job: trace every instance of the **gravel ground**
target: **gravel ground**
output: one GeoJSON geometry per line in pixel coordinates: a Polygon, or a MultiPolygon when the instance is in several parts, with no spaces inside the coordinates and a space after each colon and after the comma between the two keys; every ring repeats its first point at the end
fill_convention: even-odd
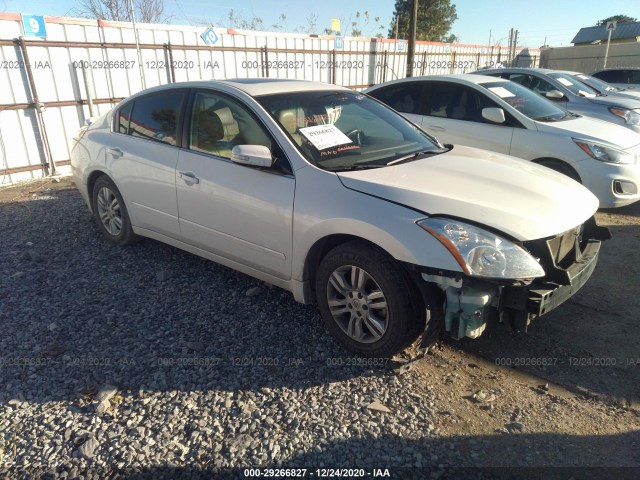
{"type": "MultiPolygon", "coordinates": [[[[316,307],[298,305],[288,293],[208,261],[148,239],[126,249],[107,245],[79,194],[67,178],[58,183],[36,182],[0,192],[0,295],[0,472],[4,477],[63,478],[144,477],[245,476],[244,467],[333,468],[389,469],[393,478],[513,478],[514,468],[548,464],[577,467],[570,454],[586,454],[585,443],[577,439],[560,457],[553,442],[567,441],[562,435],[523,435],[535,421],[532,406],[515,411],[511,395],[529,395],[537,401],[555,403],[555,415],[580,415],[603,421],[595,446],[629,445],[637,453],[605,465],[632,467],[640,466],[637,410],[603,404],[575,407],[559,393],[531,393],[530,388],[478,368],[472,383],[457,377],[471,362],[465,358],[463,368],[447,366],[457,354],[445,345],[426,360],[401,366],[415,351],[410,350],[394,362],[358,359],[347,355],[324,331],[316,307]],[[498,421],[489,435],[480,429],[454,432],[451,428],[467,416],[482,424],[485,411],[498,421]],[[526,448],[531,441],[537,454],[511,455],[507,466],[488,448],[526,448]],[[459,400],[462,383],[467,391],[470,414],[461,415],[459,400]],[[500,470],[466,469],[480,464],[500,470]],[[605,423],[609,420],[623,423],[619,429],[605,423]],[[477,387],[480,376],[488,382],[477,387]]],[[[598,478],[563,470],[558,478],[598,478]]],[[[618,472],[619,479],[637,472],[629,469],[618,472]]],[[[528,470],[525,478],[535,478],[539,470],[528,470]]],[[[549,470],[541,478],[555,478],[549,470]]]]}

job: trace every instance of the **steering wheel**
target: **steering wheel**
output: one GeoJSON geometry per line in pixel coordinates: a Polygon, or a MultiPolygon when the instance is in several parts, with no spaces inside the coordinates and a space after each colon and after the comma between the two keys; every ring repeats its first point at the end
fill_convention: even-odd
{"type": "Polygon", "coordinates": [[[345,133],[347,134],[345,135],[357,145],[362,145],[365,136],[363,131],[359,129],[355,128],[345,133]]]}

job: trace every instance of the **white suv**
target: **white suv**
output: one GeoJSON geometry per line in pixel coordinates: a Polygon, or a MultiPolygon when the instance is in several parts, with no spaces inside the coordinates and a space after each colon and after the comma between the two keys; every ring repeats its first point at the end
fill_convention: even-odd
{"type": "Polygon", "coordinates": [[[318,304],[328,330],[349,349],[363,356],[387,357],[403,349],[424,331],[423,346],[445,331],[456,338],[479,336],[489,320],[521,327],[565,301],[587,281],[596,266],[601,241],[609,233],[593,222],[598,200],[581,185],[546,168],[506,156],[466,147],[443,145],[387,107],[365,95],[332,85],[282,80],[233,80],[174,84],[153,88],[130,97],[77,135],[71,159],[75,181],[108,241],[123,246],[143,236],[153,238],[212,260],[288,290],[301,302],[318,304]]]}

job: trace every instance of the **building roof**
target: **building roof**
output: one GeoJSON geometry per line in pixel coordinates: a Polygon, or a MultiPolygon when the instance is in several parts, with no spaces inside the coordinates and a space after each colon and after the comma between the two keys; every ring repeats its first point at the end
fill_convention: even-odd
{"type": "MultiPolygon", "coordinates": [[[[601,26],[597,26],[581,28],[572,41],[572,43],[591,43],[598,40],[606,41],[608,36],[608,32],[605,25],[601,26]]],[[[616,40],[640,36],[640,22],[632,22],[628,23],[618,23],[616,29],[612,31],[611,40],[616,40]]]]}

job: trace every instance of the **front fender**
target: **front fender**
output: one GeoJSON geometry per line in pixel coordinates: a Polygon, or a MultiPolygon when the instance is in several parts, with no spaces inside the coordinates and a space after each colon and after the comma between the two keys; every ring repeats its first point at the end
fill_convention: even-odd
{"type": "Polygon", "coordinates": [[[295,280],[303,281],[305,261],[313,246],[319,241],[332,235],[348,235],[364,239],[380,247],[397,260],[417,265],[452,271],[462,271],[461,267],[441,243],[417,225],[417,221],[427,216],[422,213],[406,207],[344,187],[335,174],[326,171],[324,175],[313,175],[313,184],[306,168],[296,172],[297,183],[296,190],[305,194],[296,194],[294,221],[292,275],[295,280]],[[336,212],[340,212],[340,217],[336,217],[336,212]]]}

